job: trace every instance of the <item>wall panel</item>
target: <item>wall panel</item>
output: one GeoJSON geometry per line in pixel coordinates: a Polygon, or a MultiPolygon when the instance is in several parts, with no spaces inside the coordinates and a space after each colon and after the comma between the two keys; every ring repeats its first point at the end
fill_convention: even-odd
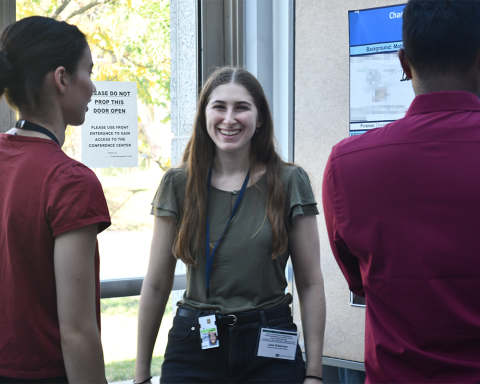
{"type": "MultiPolygon", "coordinates": [[[[320,0],[296,0],[295,53],[295,162],[304,168],[309,174],[321,212],[318,218],[321,246],[322,267],[325,280],[327,307],[327,321],[324,356],[363,362],[365,309],[349,306],[349,291],[347,285],[330,249],[321,204],[321,187],[324,168],[333,145],[349,135],[349,56],[348,11],[403,3],[399,1],[377,0],[346,0],[342,1],[320,0]]],[[[295,321],[299,322],[299,306],[295,305],[295,321]]]]}

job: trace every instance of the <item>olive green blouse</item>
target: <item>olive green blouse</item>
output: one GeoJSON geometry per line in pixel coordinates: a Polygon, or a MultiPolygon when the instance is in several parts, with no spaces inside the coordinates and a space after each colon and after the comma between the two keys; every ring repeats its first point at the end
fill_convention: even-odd
{"type": "MultiPolygon", "coordinates": [[[[288,249],[274,260],[270,259],[273,249],[270,223],[266,215],[267,186],[264,174],[254,185],[247,188],[236,213],[215,252],[214,265],[210,280],[210,298],[206,298],[206,272],[205,249],[197,254],[197,266],[187,266],[187,287],[183,299],[179,304],[197,309],[214,311],[224,314],[268,308],[292,303],[292,296],[285,292],[287,285],[285,270],[289,255],[288,249]]],[[[288,227],[292,226],[293,217],[300,215],[317,215],[318,211],[308,176],[302,168],[286,165],[283,172],[283,181],[286,193],[285,218],[288,227]]],[[[165,173],[152,203],[152,214],[156,216],[168,216],[179,218],[186,186],[185,170],[181,168],[172,168],[165,173]]],[[[238,195],[230,191],[220,190],[211,186],[209,210],[211,241],[214,245],[227,224],[238,195]]]]}

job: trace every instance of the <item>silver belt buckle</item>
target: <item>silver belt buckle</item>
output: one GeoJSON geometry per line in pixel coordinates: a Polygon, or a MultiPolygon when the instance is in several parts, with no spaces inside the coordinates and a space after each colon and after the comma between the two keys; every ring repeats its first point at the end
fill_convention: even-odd
{"type": "Polygon", "coordinates": [[[229,324],[229,326],[236,326],[237,322],[237,317],[235,315],[231,314],[227,316],[229,317],[233,317],[233,324],[229,324]]]}

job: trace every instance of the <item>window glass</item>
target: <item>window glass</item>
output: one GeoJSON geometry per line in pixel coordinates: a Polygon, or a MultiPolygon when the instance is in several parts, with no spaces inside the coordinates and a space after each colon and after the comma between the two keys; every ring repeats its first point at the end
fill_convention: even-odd
{"type": "MultiPolygon", "coordinates": [[[[47,16],[76,25],[86,36],[91,50],[94,64],[92,76],[93,81],[133,81],[137,83],[138,133],[138,168],[113,168],[93,169],[103,186],[112,220],[112,226],[99,235],[101,280],[144,276],[147,268],[154,219],[150,215],[150,204],[163,174],[170,166],[170,149],[172,136],[170,128],[170,0],[23,0],[16,2],[17,19],[36,15],[47,16]]],[[[134,374],[139,296],[102,299],[102,339],[108,381],[132,380],[134,374]]],[[[172,322],[172,306],[170,298],[157,340],[152,367],[152,373],[158,375],[164,353],[168,331],[172,322]]],[[[81,127],[68,126],[66,132],[66,139],[63,149],[71,158],[81,161],[81,127]]]]}
{"type": "MultiPolygon", "coordinates": [[[[137,324],[139,300],[139,296],[105,299],[102,300],[102,339],[105,361],[106,377],[108,382],[115,382],[133,379],[136,354],[137,332],[137,324]]],[[[159,376],[160,370],[168,337],[168,331],[171,327],[172,323],[172,314],[171,297],[167,305],[155,346],[152,359],[151,372],[152,376],[159,376]]]]}
{"type": "MultiPolygon", "coordinates": [[[[150,212],[150,204],[164,171],[170,167],[170,148],[172,136],[170,128],[170,59],[169,0],[127,0],[105,1],[77,0],[66,1],[54,0],[17,0],[17,19],[34,15],[49,16],[75,25],[86,34],[94,62],[92,81],[133,81],[137,83],[138,131],[139,135],[138,146],[139,168],[113,168],[93,169],[102,183],[112,219],[112,226],[99,236],[101,260],[101,280],[144,276],[147,267],[153,222],[150,212]]],[[[71,158],[81,161],[81,128],[68,126],[66,133],[66,139],[63,149],[71,158]]]]}

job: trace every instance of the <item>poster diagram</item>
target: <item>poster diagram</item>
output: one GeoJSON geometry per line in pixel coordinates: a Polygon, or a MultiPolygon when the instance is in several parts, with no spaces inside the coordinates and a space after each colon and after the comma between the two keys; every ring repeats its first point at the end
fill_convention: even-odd
{"type": "Polygon", "coordinates": [[[92,96],[82,129],[82,162],[92,168],[123,167],[138,167],[138,125],[137,102],[137,82],[97,81],[93,81],[96,91],[92,96]]]}
{"type": "Polygon", "coordinates": [[[398,49],[403,48],[402,35],[402,16],[405,5],[393,6],[363,10],[349,11],[350,55],[350,136],[357,135],[364,133],[369,129],[382,127],[391,122],[403,117],[408,109],[414,97],[414,92],[410,81],[401,81],[403,74],[397,55],[398,49]]]}

